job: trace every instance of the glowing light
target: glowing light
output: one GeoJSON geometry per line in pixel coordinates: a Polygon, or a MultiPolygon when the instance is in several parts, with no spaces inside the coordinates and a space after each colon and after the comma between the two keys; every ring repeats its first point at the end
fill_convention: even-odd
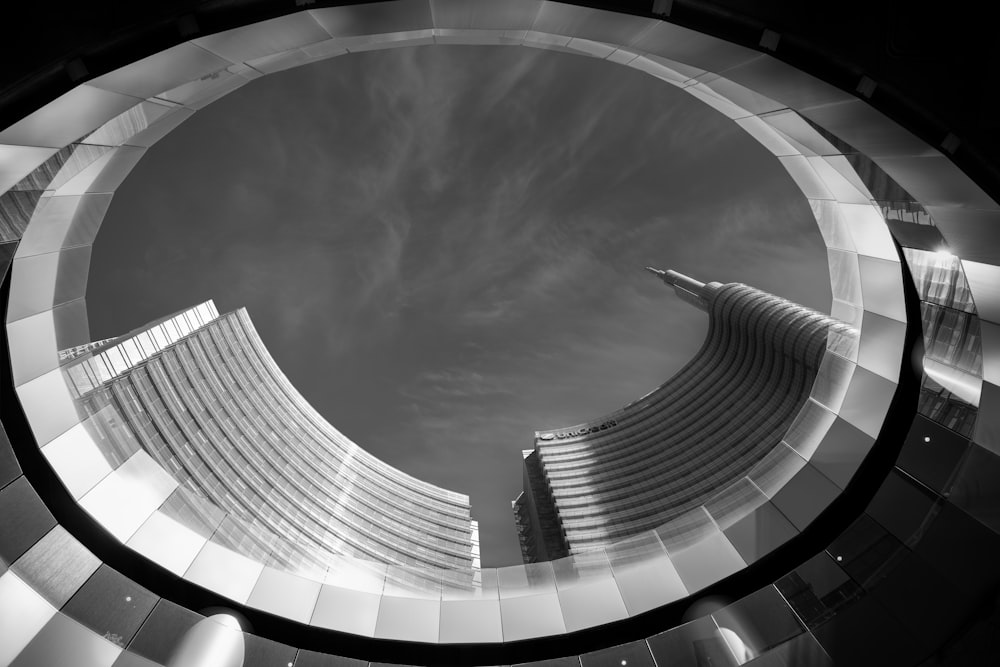
{"type": "Polygon", "coordinates": [[[740,664],[753,659],[755,655],[751,648],[747,646],[738,634],[734,631],[728,628],[720,626],[718,631],[740,664]]]}
{"type": "Polygon", "coordinates": [[[935,255],[942,258],[951,258],[955,255],[947,249],[942,247],[935,251],[935,255]]]}
{"type": "Polygon", "coordinates": [[[125,601],[127,602],[131,602],[132,600],[131,596],[126,596],[125,601]]]}
{"type": "Polygon", "coordinates": [[[166,663],[167,667],[243,667],[245,654],[245,644],[239,621],[231,615],[221,614],[204,618],[187,631],[166,663]]]}
{"type": "Polygon", "coordinates": [[[233,616],[226,614],[221,614],[219,615],[214,615],[208,619],[216,622],[222,626],[234,630],[241,630],[241,626],[238,620],[233,616]]]}
{"type": "Polygon", "coordinates": [[[621,660],[621,665],[624,667],[626,664],[627,666],[627,660],[621,660]]]}
{"type": "Polygon", "coordinates": [[[929,436],[925,436],[924,438],[924,442],[927,443],[928,443],[932,440],[931,439],[929,436]]]}
{"type": "Polygon", "coordinates": [[[842,556],[839,556],[839,554],[836,558],[837,561],[840,562],[843,560],[842,556]]]}

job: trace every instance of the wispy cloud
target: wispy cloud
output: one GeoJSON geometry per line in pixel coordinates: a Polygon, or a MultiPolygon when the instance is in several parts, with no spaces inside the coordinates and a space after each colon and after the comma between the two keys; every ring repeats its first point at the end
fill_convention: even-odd
{"type": "Polygon", "coordinates": [[[420,374],[413,383],[400,389],[400,394],[407,398],[416,399],[427,397],[436,400],[443,396],[458,398],[475,398],[514,393],[514,389],[500,377],[490,376],[465,368],[453,368],[437,371],[428,371],[420,374]]]}
{"type": "Polygon", "coordinates": [[[411,474],[471,494],[490,565],[518,560],[509,502],[520,488],[520,449],[530,446],[533,430],[575,423],[615,409],[662,382],[698,350],[706,319],[641,270],[647,263],[678,269],[703,280],[740,280],[813,305],[829,299],[824,254],[806,204],[775,160],[727,120],[651,77],[604,62],[530,49],[440,47],[355,54],[260,79],[205,109],[152,149],[117,195],[95,251],[90,314],[95,336],[113,335],[211,296],[225,310],[245,305],[282,369],[317,409],[362,446],[411,474]],[[139,304],[131,320],[120,303],[139,304]]]}

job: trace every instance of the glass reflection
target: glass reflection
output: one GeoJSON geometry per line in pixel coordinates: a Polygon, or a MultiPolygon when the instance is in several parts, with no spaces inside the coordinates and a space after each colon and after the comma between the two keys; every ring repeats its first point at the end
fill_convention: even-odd
{"type": "Polygon", "coordinates": [[[909,267],[921,301],[971,313],[975,313],[975,304],[959,258],[943,248],[939,253],[904,247],[903,252],[909,267]]]}
{"type": "Polygon", "coordinates": [[[735,657],[740,664],[764,653],[774,647],[803,632],[804,629],[788,604],[773,586],[767,586],[717,611],[712,614],[735,657]]]}
{"type": "Polygon", "coordinates": [[[869,589],[893,569],[896,561],[906,555],[908,551],[899,540],[888,532],[877,522],[867,515],[862,515],[828,547],[828,552],[847,573],[864,588],[869,589]]]}
{"type": "Polygon", "coordinates": [[[924,338],[925,357],[923,363],[925,374],[922,380],[918,409],[919,413],[966,437],[971,435],[975,426],[982,386],[983,360],[981,329],[971,291],[959,258],[943,247],[935,251],[907,248],[902,249],[921,300],[921,316],[924,338]]]}
{"type": "Polygon", "coordinates": [[[669,665],[673,667],[702,667],[709,665],[716,667],[731,667],[738,664],[729,641],[711,616],[705,616],[647,639],[648,645],[657,665],[669,665]]]}
{"type": "Polygon", "coordinates": [[[925,352],[926,356],[940,363],[960,369],[969,373],[981,376],[983,359],[979,321],[977,316],[971,313],[941,306],[923,301],[921,305],[922,323],[924,330],[925,352]]]}
{"type": "Polygon", "coordinates": [[[776,587],[794,610],[797,616],[811,629],[817,627],[833,616],[839,609],[860,595],[860,586],[841,569],[827,553],[823,552],[815,556],[775,583],[776,587]]]}

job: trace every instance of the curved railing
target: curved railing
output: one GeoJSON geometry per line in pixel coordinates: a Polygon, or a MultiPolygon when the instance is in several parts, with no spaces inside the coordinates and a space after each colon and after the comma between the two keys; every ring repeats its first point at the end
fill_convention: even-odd
{"type": "MultiPolygon", "coordinates": [[[[20,213],[5,240],[16,240],[20,224],[31,219],[14,261],[7,327],[15,385],[35,438],[45,452],[77,424],[59,368],[58,350],[88,341],[83,298],[90,243],[114,189],[148,146],[200,107],[261,73],[358,48],[426,43],[518,43],[584,53],[635,67],[685,89],[735,120],[777,156],[809,198],[830,250],[835,316],[858,326],[861,335],[832,339],[811,396],[785,441],[751,479],[762,492],[754,516],[780,517],[795,530],[807,526],[840,491],[879,432],[900,367],[904,316],[898,258],[871,194],[847,167],[842,151],[803,120],[803,115],[863,152],[932,212],[954,252],[980,261],[961,260],[984,329],[980,420],[972,435],[980,449],[997,449],[997,362],[1000,268],[983,262],[992,256],[975,245],[981,229],[999,218],[997,205],[943,156],[859,100],[765,55],[650,18],[614,16],[601,11],[552,3],[519,2],[494,11],[488,3],[465,4],[401,2],[395,12],[373,13],[364,7],[315,10],[200,39],[78,87],[0,135],[5,164],[3,188],[14,184],[20,213]],[[59,168],[50,193],[36,195],[24,178],[50,158],[59,168]]],[[[602,622],[621,610],[596,590],[612,581],[628,614],[628,600],[640,600],[645,591],[628,585],[630,569],[643,587],[655,589],[672,567],[688,594],[756,558],[737,548],[737,530],[721,529],[708,509],[655,540],[651,549],[636,543],[636,559],[625,558],[629,544],[605,552],[608,566],[565,561],[571,571],[606,573],[560,580],[552,563],[552,582],[533,589],[557,604],[574,594],[617,610],[583,621],[602,622]],[[697,562],[721,554],[722,563],[697,562]]],[[[461,638],[494,626],[493,617],[469,629],[449,618],[453,608],[443,592],[438,599],[421,600],[421,610],[437,610],[438,642],[457,629],[461,638]]],[[[415,608],[383,588],[374,630],[377,636],[400,636],[390,617],[415,608]]],[[[16,637],[32,637],[63,603],[31,600],[16,637]]],[[[265,599],[269,582],[316,588],[292,573],[272,574],[262,569],[239,581],[265,599]]],[[[501,571],[497,571],[497,605],[530,588],[501,571]]],[[[23,601],[32,598],[21,579],[5,578],[3,595],[23,601]]],[[[574,623],[551,605],[541,632],[574,623]]],[[[97,482],[108,490],[132,479],[120,468],[97,482]]],[[[358,588],[337,587],[324,578],[316,598],[358,588]]],[[[756,553],[764,555],[769,539],[750,528],[756,553]]],[[[137,497],[143,507],[156,504],[144,479],[137,497]]],[[[651,608],[677,592],[651,591],[651,608]]],[[[493,611],[493,588],[484,576],[483,590],[493,611]]],[[[55,529],[44,539],[56,544],[67,539],[55,529]]],[[[25,645],[6,644],[11,657],[25,645]]],[[[515,568],[516,576],[526,578],[531,568],[515,568]]],[[[418,641],[431,641],[423,630],[414,632],[418,641]]],[[[102,649],[114,659],[113,639],[102,649]]],[[[508,628],[501,617],[500,632],[506,641],[508,628]]],[[[260,607],[282,612],[271,600],[260,607]]],[[[136,524],[141,531],[156,511],[136,524]]],[[[701,633],[692,628],[681,633],[692,638],[701,633]]],[[[197,555],[215,549],[206,541],[197,555]]]]}
{"type": "Polygon", "coordinates": [[[804,529],[845,488],[877,436],[897,382],[905,327],[900,261],[878,207],[847,161],[791,108],[851,103],[846,94],[806,77],[751,91],[759,70],[781,65],[757,52],[727,44],[657,20],[634,17],[609,28],[603,11],[549,4],[523,3],[500,19],[483,2],[468,26],[450,11],[430,11],[426,2],[403,2],[398,11],[354,34],[366,7],[346,7],[306,11],[185,43],[83,84],[0,134],[0,144],[15,145],[28,178],[37,166],[57,172],[32,212],[13,263],[7,325],[17,393],[42,452],[60,475],[73,480],[70,488],[80,505],[130,547],[193,582],[240,603],[317,626],[381,638],[451,643],[512,641],[579,630],[637,615],[694,593],[764,557],[768,550],[741,544],[733,528],[759,511],[788,517],[788,536],[804,529]],[[435,43],[514,44],[580,53],[639,69],[698,98],[739,125],[776,156],[809,201],[829,249],[834,316],[853,326],[832,334],[811,396],[783,441],[749,473],[699,508],[621,545],[553,562],[483,571],[482,583],[473,590],[396,586],[387,567],[334,562],[323,576],[273,568],[236,552],[171,517],[163,506],[177,491],[177,482],[142,450],[116,468],[89,441],[59,367],[58,350],[87,341],[85,291],[91,245],[113,192],[152,143],[201,107],[263,74],[355,50],[435,43]],[[812,502],[802,505],[791,488],[809,487],[812,502]],[[358,568],[375,572],[361,581],[354,578],[358,568]],[[341,611],[349,598],[354,609],[347,619],[341,611]],[[400,16],[407,16],[407,30],[398,30],[400,16]]]}

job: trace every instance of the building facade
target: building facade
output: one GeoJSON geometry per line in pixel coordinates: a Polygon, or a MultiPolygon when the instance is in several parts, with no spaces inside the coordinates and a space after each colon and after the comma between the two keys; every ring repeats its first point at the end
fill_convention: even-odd
{"type": "Polygon", "coordinates": [[[705,342],[695,357],[670,380],[640,399],[611,414],[577,426],[536,432],[534,449],[524,456],[524,491],[512,504],[524,562],[542,561],[601,547],[658,527],[702,504],[720,489],[742,477],[780,442],[810,394],[831,328],[847,327],[832,318],[743,284],[702,283],[672,271],[653,270],[683,300],[709,313],[709,327],[705,342]]]}
{"type": "Polygon", "coordinates": [[[181,511],[199,525],[217,525],[215,537],[235,551],[286,570],[322,571],[333,556],[345,555],[365,561],[453,573],[454,578],[471,580],[471,572],[478,567],[478,540],[467,497],[417,480],[372,456],[326,422],[290,384],[264,346],[244,308],[221,316],[210,302],[127,335],[66,367],[82,410],[99,433],[102,449],[124,459],[140,447],[182,485],[190,502],[181,511]]]}
{"type": "Polygon", "coordinates": [[[512,503],[517,533],[523,560],[527,563],[541,562],[564,557],[568,554],[566,542],[564,538],[551,494],[540,465],[538,453],[534,450],[523,450],[523,490],[512,503]]]}

